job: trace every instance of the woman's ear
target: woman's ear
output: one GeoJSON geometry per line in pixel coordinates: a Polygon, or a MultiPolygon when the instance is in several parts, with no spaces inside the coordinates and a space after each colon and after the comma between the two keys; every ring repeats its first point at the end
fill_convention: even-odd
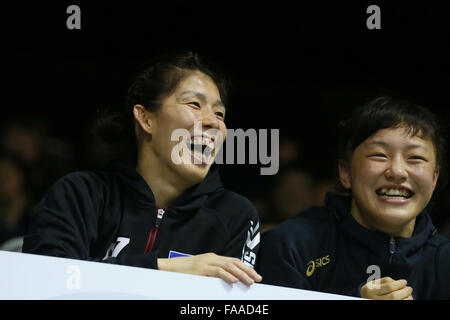
{"type": "Polygon", "coordinates": [[[152,121],[151,112],[145,109],[145,107],[139,104],[136,104],[133,108],[133,114],[135,119],[139,124],[140,128],[149,134],[152,134],[152,121]]]}
{"type": "Polygon", "coordinates": [[[436,167],[433,177],[433,191],[436,186],[438,181],[438,180],[440,172],[440,168],[438,167],[436,167]]]}
{"type": "Polygon", "coordinates": [[[343,160],[339,160],[338,167],[339,171],[339,175],[341,183],[345,189],[350,189],[351,187],[351,181],[350,166],[348,162],[343,160]]]}

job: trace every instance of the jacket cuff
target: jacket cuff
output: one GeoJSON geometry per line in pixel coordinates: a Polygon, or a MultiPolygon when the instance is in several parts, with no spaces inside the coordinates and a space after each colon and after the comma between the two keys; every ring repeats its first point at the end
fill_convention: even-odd
{"type": "Polygon", "coordinates": [[[142,254],[132,255],[124,254],[117,257],[117,263],[121,265],[125,265],[137,267],[147,268],[154,269],[158,269],[157,262],[157,255],[154,253],[150,254],[142,254]]]}

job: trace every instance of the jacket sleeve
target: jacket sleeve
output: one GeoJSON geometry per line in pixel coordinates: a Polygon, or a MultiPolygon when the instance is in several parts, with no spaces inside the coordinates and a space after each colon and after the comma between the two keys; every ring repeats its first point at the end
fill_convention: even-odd
{"type": "Polygon", "coordinates": [[[238,199],[226,200],[229,203],[238,203],[242,204],[241,206],[227,209],[234,211],[232,216],[233,218],[228,223],[228,227],[230,236],[226,246],[221,255],[240,258],[246,265],[254,268],[257,258],[260,242],[260,225],[259,216],[255,208],[248,199],[240,196],[238,199]]]}
{"type": "Polygon", "coordinates": [[[131,256],[126,254],[107,258],[91,256],[92,246],[98,239],[99,222],[104,203],[104,189],[102,183],[94,176],[83,172],[70,174],[57,181],[49,190],[36,207],[33,219],[24,237],[23,252],[27,253],[69,258],[151,268],[157,268],[157,258],[153,255],[141,255],[131,256]]]}
{"type": "Polygon", "coordinates": [[[261,247],[256,268],[258,273],[263,277],[262,283],[267,284],[302,289],[311,290],[311,286],[305,274],[305,270],[303,270],[305,263],[302,261],[301,254],[296,245],[294,239],[281,229],[276,228],[263,233],[262,238],[261,247]]]}
{"type": "Polygon", "coordinates": [[[437,292],[435,297],[432,298],[437,299],[441,299],[450,300],[450,241],[448,241],[439,246],[437,254],[436,265],[437,272],[436,274],[436,278],[437,292]]]}
{"type": "Polygon", "coordinates": [[[152,253],[150,254],[122,254],[117,257],[109,257],[103,260],[97,259],[88,259],[91,261],[105,262],[107,263],[123,265],[138,267],[156,269],[158,269],[157,260],[157,253],[152,253]]]}
{"type": "Polygon", "coordinates": [[[35,209],[35,214],[26,234],[24,238],[23,251],[27,253],[39,254],[87,260],[89,256],[90,243],[96,238],[98,224],[99,200],[95,201],[94,197],[101,197],[99,190],[95,188],[94,183],[89,183],[89,176],[78,174],[71,174],[62,178],[53,185],[39,203],[35,209]]]}

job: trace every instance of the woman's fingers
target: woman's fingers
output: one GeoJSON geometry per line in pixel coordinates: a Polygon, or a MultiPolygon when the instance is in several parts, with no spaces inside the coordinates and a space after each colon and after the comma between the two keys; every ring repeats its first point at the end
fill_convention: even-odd
{"type": "Polygon", "coordinates": [[[252,285],[258,279],[254,274],[253,270],[248,270],[252,268],[248,267],[240,261],[236,259],[237,260],[232,260],[224,261],[221,267],[222,268],[233,275],[241,281],[248,285],[252,285]]]}
{"type": "Polygon", "coordinates": [[[260,282],[262,278],[254,269],[246,265],[238,259],[224,256],[217,255],[213,253],[207,253],[189,257],[180,257],[169,259],[158,259],[158,268],[161,270],[171,271],[194,274],[208,276],[217,277],[231,283],[235,283],[241,281],[247,285],[251,285],[256,282],[260,282]]]}
{"type": "Polygon", "coordinates": [[[215,255],[210,257],[210,263],[232,275],[236,278],[248,285],[251,285],[262,280],[262,277],[252,268],[244,264],[243,262],[236,258],[215,255]]]}
{"type": "Polygon", "coordinates": [[[390,293],[391,294],[389,294],[385,296],[389,298],[387,299],[398,300],[402,300],[406,299],[410,296],[412,296],[412,291],[413,291],[412,287],[407,286],[405,287],[400,289],[390,293]]]}
{"type": "Polygon", "coordinates": [[[361,290],[361,296],[365,298],[380,300],[408,300],[413,299],[412,294],[413,289],[407,285],[407,281],[403,279],[395,280],[389,277],[385,277],[376,281],[372,281],[363,286],[361,290]]]}
{"type": "Polygon", "coordinates": [[[205,269],[205,274],[203,275],[220,278],[230,283],[235,283],[239,281],[239,279],[229,272],[224,269],[220,267],[214,266],[209,266],[209,267],[205,269]]]}
{"type": "Polygon", "coordinates": [[[376,294],[379,295],[385,295],[399,290],[407,286],[407,281],[402,279],[400,280],[394,280],[386,282],[380,284],[380,288],[377,290],[376,294]]]}

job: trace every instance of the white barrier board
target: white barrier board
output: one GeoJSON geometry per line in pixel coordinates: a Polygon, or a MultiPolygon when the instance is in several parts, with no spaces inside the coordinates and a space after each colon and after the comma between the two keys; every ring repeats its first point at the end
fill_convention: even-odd
{"type": "Polygon", "coordinates": [[[92,299],[111,300],[147,299],[158,300],[340,300],[357,299],[352,297],[259,284],[248,286],[241,283],[229,284],[221,279],[148,269],[110,264],[44,256],[14,252],[0,251],[0,299],[5,300],[13,299],[18,300],[42,299],[75,300],[79,299],[88,300],[92,299]]]}

